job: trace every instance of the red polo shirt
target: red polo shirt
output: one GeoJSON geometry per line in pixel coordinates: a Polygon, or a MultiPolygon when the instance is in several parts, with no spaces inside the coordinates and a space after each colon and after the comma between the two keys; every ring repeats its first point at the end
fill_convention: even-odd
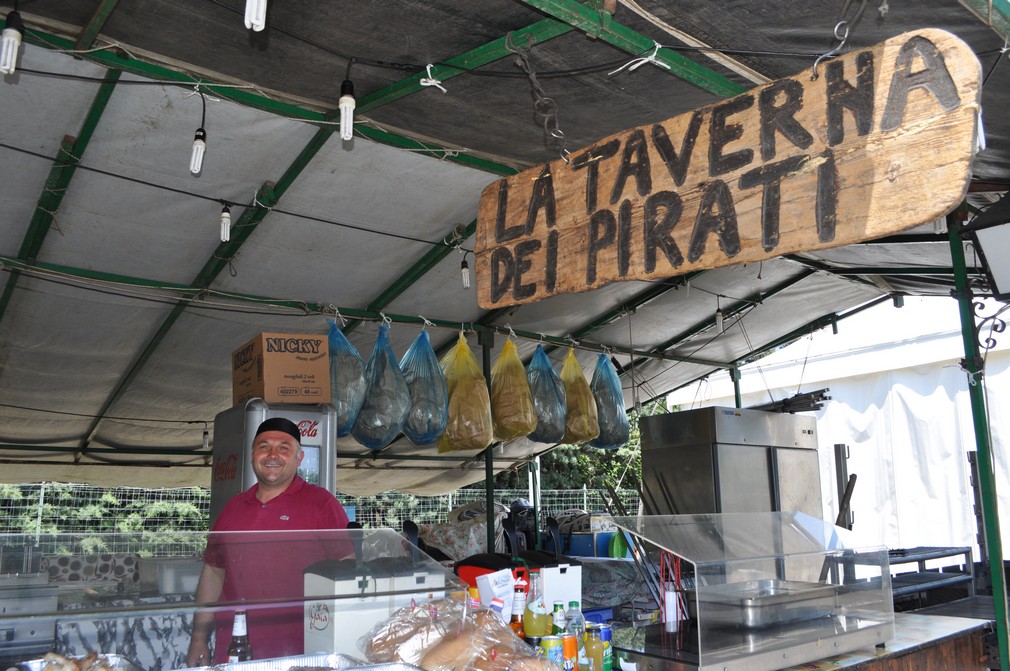
{"type": "MultiPolygon", "coordinates": [[[[264,504],[257,499],[258,484],[228,501],[214,524],[203,559],[210,566],[226,569],[220,601],[272,599],[292,599],[292,605],[268,608],[250,607],[247,612],[248,633],[255,659],[263,659],[303,653],[304,619],[302,600],[304,594],[303,569],[320,560],[344,557],[351,553],[351,544],[338,533],[311,531],[345,529],[349,520],[341,505],[331,493],[296,476],[292,483],[283,493],[264,504]]],[[[232,612],[218,612],[216,616],[215,663],[226,662],[231,633],[232,612]]]]}

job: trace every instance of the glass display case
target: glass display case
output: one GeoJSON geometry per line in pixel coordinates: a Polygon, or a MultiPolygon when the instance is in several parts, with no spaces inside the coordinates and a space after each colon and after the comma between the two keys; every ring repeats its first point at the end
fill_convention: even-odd
{"type": "Polygon", "coordinates": [[[770,671],[884,643],[894,636],[894,618],[887,548],[857,548],[847,541],[850,532],[801,512],[763,512],[614,518],[617,526],[631,534],[634,555],[660,604],[663,621],[639,627],[614,627],[613,645],[624,667],[647,671],[665,670],[770,671]]]}
{"type": "Polygon", "coordinates": [[[94,652],[106,658],[112,668],[166,671],[185,667],[195,617],[214,620],[217,636],[230,634],[235,611],[246,611],[255,658],[300,655],[341,655],[360,658],[359,640],[403,605],[423,603],[466,588],[458,578],[391,529],[314,531],[52,535],[0,535],[0,565],[10,572],[0,575],[0,663],[30,671],[41,671],[40,659],[47,651],[78,659],[94,652]],[[211,602],[197,602],[197,586],[208,571],[227,579],[221,596],[211,602]]]}

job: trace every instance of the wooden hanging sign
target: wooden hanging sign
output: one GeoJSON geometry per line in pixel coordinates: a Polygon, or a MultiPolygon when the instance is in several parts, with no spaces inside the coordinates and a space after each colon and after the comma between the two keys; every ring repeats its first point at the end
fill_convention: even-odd
{"type": "Polygon", "coordinates": [[[924,29],[900,35],[873,47],[834,58],[791,78],[774,81],[740,95],[655,124],[634,128],[604,139],[570,156],[568,164],[558,159],[486,186],[479,204],[475,250],[478,302],[484,309],[531,302],[556,294],[587,291],[616,280],[646,280],[670,277],[690,271],[763,260],[780,255],[849,244],[892,234],[946,215],[966,194],[975,147],[980,93],[980,65],[971,49],[957,37],[939,29],[924,29]]]}

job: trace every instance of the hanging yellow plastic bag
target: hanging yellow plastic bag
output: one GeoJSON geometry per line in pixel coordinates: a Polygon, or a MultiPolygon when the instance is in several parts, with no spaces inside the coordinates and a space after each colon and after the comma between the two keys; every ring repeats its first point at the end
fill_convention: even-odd
{"type": "Polygon", "coordinates": [[[566,401],[567,407],[565,435],[561,442],[569,444],[577,444],[596,438],[600,433],[596,402],[582,369],[574,354],[574,350],[570,347],[564,362],[560,376],[566,390],[566,401]]]}
{"type": "Polygon", "coordinates": [[[491,371],[491,390],[490,395],[494,437],[494,441],[505,441],[530,434],[537,427],[537,416],[525,370],[513,341],[508,338],[491,371]]]}
{"type": "Polygon", "coordinates": [[[485,379],[464,335],[461,330],[456,346],[439,362],[446,380],[448,395],[448,417],[445,430],[438,441],[438,452],[484,449],[492,442],[493,432],[490,401],[485,379]]]}

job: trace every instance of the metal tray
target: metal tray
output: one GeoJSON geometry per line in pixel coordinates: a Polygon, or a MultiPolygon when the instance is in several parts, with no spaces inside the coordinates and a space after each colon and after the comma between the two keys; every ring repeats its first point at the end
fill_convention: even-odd
{"type": "Polygon", "coordinates": [[[332,653],[317,653],[251,661],[226,663],[207,668],[216,669],[220,671],[287,671],[294,667],[323,667],[340,671],[364,666],[366,662],[348,655],[332,653]]]}
{"type": "MultiPolygon", "coordinates": [[[[765,579],[706,587],[692,594],[698,601],[696,608],[700,610],[701,624],[713,624],[755,628],[777,625],[829,616],[834,612],[837,602],[837,591],[834,585],[772,579],[765,579]]],[[[689,605],[694,607],[693,598],[688,597],[689,605]]],[[[698,613],[689,613],[694,617],[698,613]]]]}
{"type": "MultiPolygon", "coordinates": [[[[125,657],[115,654],[100,654],[99,657],[105,660],[110,668],[116,671],[141,671],[139,665],[135,662],[125,657]]],[[[47,665],[47,660],[43,659],[35,659],[31,660],[23,661],[9,667],[7,671],[41,671],[47,665]]],[[[76,660],[83,659],[84,656],[67,656],[67,658],[76,660]]]]}

